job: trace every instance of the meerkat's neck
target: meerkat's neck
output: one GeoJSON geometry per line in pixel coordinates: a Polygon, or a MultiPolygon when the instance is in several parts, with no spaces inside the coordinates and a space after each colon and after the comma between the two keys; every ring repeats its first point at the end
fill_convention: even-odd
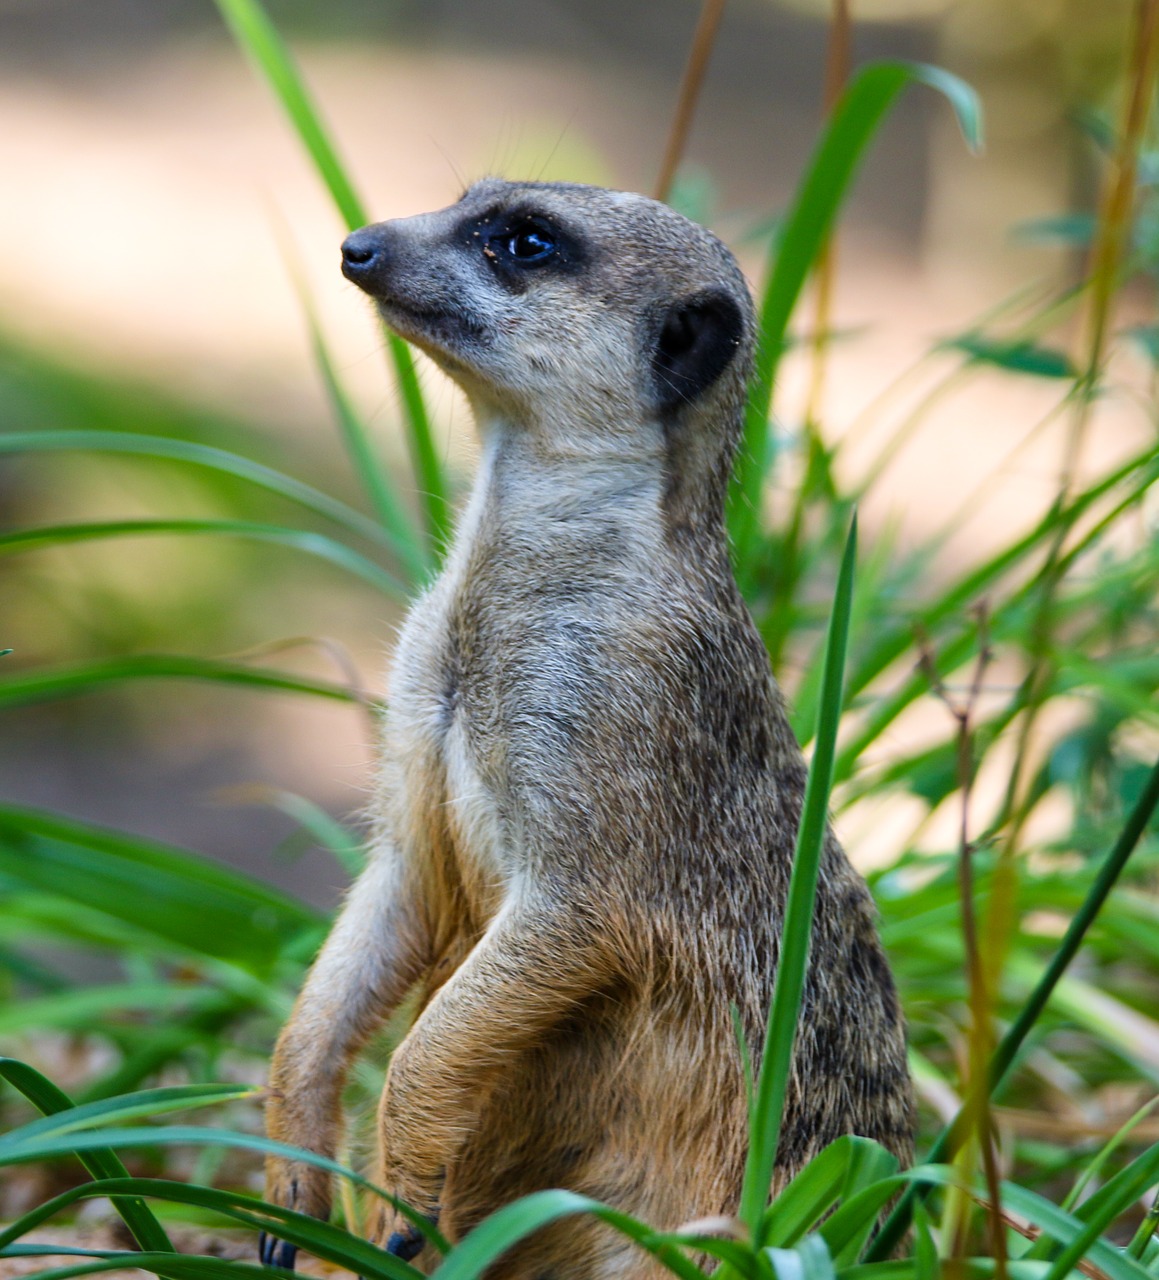
{"type": "Polygon", "coordinates": [[[657,427],[651,440],[647,428],[623,432],[621,439],[595,438],[591,428],[577,424],[549,431],[493,414],[476,414],[482,448],[474,484],[459,521],[446,568],[448,589],[463,576],[480,539],[497,546],[509,568],[524,559],[541,569],[557,552],[556,567],[561,574],[598,561],[608,565],[609,537],[618,548],[617,572],[632,571],[650,576],[660,562],[680,561],[685,579],[719,579],[728,566],[727,540],[721,516],[674,528],[667,454],[661,430],[657,427]]]}
{"type": "Polygon", "coordinates": [[[477,415],[483,454],[475,491],[487,505],[513,519],[521,512],[529,519],[559,520],[591,514],[629,504],[635,517],[648,519],[652,510],[658,520],[664,481],[665,451],[658,430],[651,436],[646,426],[634,427],[617,434],[603,432],[598,435],[583,423],[554,422],[548,430],[539,424],[530,426],[493,413],[477,415]]]}

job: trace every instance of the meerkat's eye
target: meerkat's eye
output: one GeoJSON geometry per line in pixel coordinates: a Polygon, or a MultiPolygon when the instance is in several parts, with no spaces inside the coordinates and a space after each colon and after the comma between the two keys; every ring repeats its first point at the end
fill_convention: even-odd
{"type": "Polygon", "coordinates": [[[523,263],[535,263],[543,261],[550,257],[556,252],[557,244],[551,233],[539,224],[529,222],[519,225],[499,238],[501,248],[511,257],[523,263]]]}

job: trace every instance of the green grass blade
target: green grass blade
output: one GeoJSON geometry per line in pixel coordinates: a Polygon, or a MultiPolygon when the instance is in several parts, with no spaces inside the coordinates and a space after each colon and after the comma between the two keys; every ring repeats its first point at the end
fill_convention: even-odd
{"type": "Polygon", "coordinates": [[[243,966],[258,974],[267,972],[285,955],[305,959],[319,940],[325,921],[321,914],[248,876],[182,849],[32,809],[0,804],[0,871],[7,883],[52,896],[129,925],[142,937],[154,937],[187,956],[203,956],[243,966]],[[214,929],[206,929],[206,920],[215,921],[214,929]]]}
{"type": "MultiPolygon", "coordinates": [[[[308,152],[349,230],[353,230],[371,221],[349,179],[290,54],[259,0],[217,0],[218,8],[235,39],[271,87],[308,152]]],[[[388,334],[388,347],[404,412],[410,451],[422,500],[431,551],[437,560],[450,538],[449,490],[434,443],[428,415],[409,346],[394,334],[388,334]]]]}
{"type": "MultiPolygon", "coordinates": [[[[1040,1194],[1005,1180],[1001,1185],[1001,1202],[1006,1209],[1022,1218],[1065,1247],[1071,1247],[1082,1238],[1084,1249],[1091,1262],[1111,1280],[1151,1280],[1144,1268],[1107,1240],[1089,1237],[1089,1225],[1075,1215],[1066,1212],[1040,1194]]],[[[983,1201],[989,1196],[984,1182],[966,1183],[954,1167],[943,1165],[923,1165],[897,1174],[895,1180],[925,1187],[958,1187],[976,1200],[983,1201]]],[[[1154,1148],[1139,1162],[1148,1162],[1133,1171],[1131,1186],[1138,1187],[1159,1176],[1154,1157],[1159,1148],[1154,1148]]],[[[844,1276],[875,1275],[877,1265],[853,1268],[843,1271],[844,1276]]],[[[1036,1261],[1030,1274],[1037,1280],[1045,1280],[1046,1265],[1036,1261]]]]}
{"type": "Polygon", "coordinates": [[[0,1233],[0,1248],[7,1249],[17,1240],[63,1210],[86,1198],[132,1194],[206,1209],[253,1228],[275,1233],[279,1238],[310,1251],[315,1256],[354,1273],[380,1280],[419,1280],[417,1269],[341,1228],[245,1194],[159,1179],[117,1177],[74,1188],[37,1207],[0,1233]]]}
{"type": "MultiPolygon", "coordinates": [[[[0,1058],[0,1075],[48,1118],[75,1110],[72,1100],[52,1082],[28,1065],[14,1059],[0,1058]]],[[[163,1228],[141,1199],[118,1197],[113,1199],[113,1204],[126,1226],[143,1250],[170,1254],[176,1251],[163,1228]]],[[[76,1155],[86,1170],[96,1179],[126,1177],[127,1169],[113,1151],[98,1147],[76,1155]]]]}
{"type": "Polygon", "coordinates": [[[22,1140],[16,1131],[0,1136],[0,1167],[22,1164],[100,1149],[132,1149],[174,1145],[221,1147],[253,1151],[315,1166],[337,1175],[382,1199],[403,1214],[441,1253],[450,1250],[446,1240],[425,1216],[344,1165],[314,1152],[257,1135],[207,1127],[181,1126],[141,1127],[105,1129],[51,1135],[38,1134],[31,1140],[22,1140]]]}
{"type": "Polygon", "coordinates": [[[673,1232],[669,1233],[658,1233],[650,1239],[654,1245],[672,1244],[704,1254],[726,1264],[745,1280],[768,1280],[767,1275],[763,1270],[757,1257],[748,1245],[738,1241],[717,1236],[673,1232]]]}
{"type": "Polygon", "coordinates": [[[903,1184],[895,1172],[863,1187],[849,1196],[819,1228],[839,1265],[845,1266],[856,1262],[884,1207],[903,1184]]]}
{"type": "Polygon", "coordinates": [[[970,332],[940,343],[940,349],[960,352],[970,357],[974,363],[986,364],[1012,372],[1050,379],[1072,379],[1078,376],[1078,371],[1066,353],[1058,349],[1044,346],[1028,340],[1018,341],[1002,341],[988,338],[981,334],[970,332]]]}
{"type": "Polygon", "coordinates": [[[940,69],[921,64],[891,61],[867,65],[854,77],[833,110],[777,238],[760,304],[758,348],[731,498],[730,525],[739,567],[747,565],[759,525],[759,504],[766,477],[772,395],[779,362],[786,348],[789,322],[804,285],[821,252],[868,143],[903,88],[916,81],[936,89],[949,99],[969,144],[976,147],[981,142],[980,107],[974,91],[961,80],[940,69]]]}
{"type": "Polygon", "coordinates": [[[187,463],[234,476],[247,481],[309,509],[399,554],[389,534],[373,520],[338,500],[294,478],[246,457],[215,447],[173,438],[112,431],[69,430],[0,433],[0,454],[45,451],[84,451],[118,453],[187,463]]]}
{"type": "Polygon", "coordinates": [[[768,1207],[764,1216],[763,1238],[766,1246],[785,1247],[793,1246],[837,1204],[876,1180],[895,1174],[898,1165],[897,1158],[871,1139],[846,1134],[832,1143],[811,1160],[792,1180],[768,1207]]]}
{"type": "Polygon", "coordinates": [[[310,299],[301,285],[300,290],[310,332],[312,348],[334,415],[353,465],[368,495],[379,520],[391,535],[413,587],[421,586],[429,576],[430,561],[417,530],[399,498],[392,480],[372,444],[367,430],[339,378],[310,299]]]}
{"type": "Polygon", "coordinates": [[[916,1266],[915,1280],[940,1280],[941,1271],[936,1242],[934,1241],[928,1212],[923,1205],[919,1205],[914,1217],[914,1259],[916,1266]]]}
{"type": "Polygon", "coordinates": [[[836,1280],[834,1262],[824,1238],[815,1234],[806,1237],[796,1246],[790,1249],[768,1248],[764,1251],[777,1280],[836,1280]]]}
{"type": "Polygon", "coordinates": [[[408,444],[422,502],[431,557],[438,564],[450,543],[452,532],[450,490],[443,466],[436,450],[427,411],[410,349],[402,339],[387,331],[388,346],[395,368],[397,384],[405,414],[408,444]]]}
{"type": "Polygon", "coordinates": [[[212,986],[192,985],[187,982],[122,982],[107,986],[78,987],[37,997],[19,999],[0,1007],[0,1035],[8,1035],[37,1028],[64,1031],[85,1032],[104,1025],[106,1019],[131,1012],[135,1015],[149,1013],[172,1016],[179,1011],[201,1010],[217,1002],[219,994],[212,986]]]}
{"type": "Polygon", "coordinates": [[[596,1217],[643,1247],[666,1268],[684,1280],[705,1280],[705,1275],[678,1247],[657,1239],[658,1233],[651,1227],[598,1201],[569,1191],[553,1190],[529,1195],[498,1210],[482,1223],[451,1251],[434,1274],[440,1280],[475,1280],[491,1264],[529,1234],[565,1217],[586,1214],[596,1217]]]}
{"type": "Polygon", "coordinates": [[[296,793],[278,789],[262,787],[254,790],[253,797],[256,802],[265,803],[287,815],[302,827],[323,848],[331,852],[351,880],[356,878],[366,866],[366,844],[360,837],[314,802],[296,793]]]}
{"type": "Polygon", "coordinates": [[[751,1134],[741,1197],[740,1216],[752,1231],[756,1247],[763,1245],[764,1213],[772,1180],[807,964],[817,881],[827,833],[827,817],[837,733],[841,715],[844,666],[852,601],[857,539],[856,515],[850,526],[838,578],[825,655],[825,673],[814,750],[797,837],[782,933],[781,948],[750,1130],[751,1134]]]}
{"type": "Polygon", "coordinates": [[[0,680],[0,710],[99,691],[113,685],[141,679],[180,679],[241,686],[255,690],[306,694],[358,705],[363,701],[354,691],[344,686],[243,663],[203,658],[189,655],[142,654],[69,665],[52,669],[18,673],[0,680]]]}
{"type": "Polygon", "coordinates": [[[0,534],[0,555],[107,538],[166,535],[179,536],[223,536],[238,537],[290,547],[328,561],[359,577],[393,598],[405,601],[411,593],[401,581],[346,545],[320,533],[258,522],[214,519],[140,519],[132,520],[89,522],[24,529],[0,534]]]}
{"type": "Polygon", "coordinates": [[[993,1094],[1003,1083],[1023,1043],[1049,1001],[1051,994],[1077,954],[1084,939],[1125,868],[1139,840],[1159,805],[1159,762],[1157,762],[1128,819],[1066,931],[1053,958],[1013,1023],[996,1049],[989,1068],[989,1087],[993,1094]]]}
{"type": "Polygon", "coordinates": [[[873,1198],[881,1188],[889,1187],[891,1196],[895,1186],[894,1177],[899,1167],[899,1161],[893,1154],[878,1144],[862,1139],[853,1149],[850,1169],[842,1194],[843,1205],[834,1214],[835,1219],[848,1209],[843,1233],[839,1233],[836,1227],[830,1232],[822,1231],[833,1254],[835,1263],[841,1267],[857,1261],[878,1221],[880,1212],[889,1197],[883,1197],[875,1203],[873,1198]]]}
{"type": "Polygon", "coordinates": [[[1109,1159],[1127,1139],[1130,1135],[1151,1113],[1159,1104],[1159,1096],[1151,1099],[1137,1110],[1105,1143],[1086,1166],[1063,1201],[1061,1206],[1064,1210],[1073,1211],[1087,1187],[1094,1179],[1101,1178],[1103,1169],[1109,1159]]]}
{"type": "MultiPolygon", "coordinates": [[[[1150,1280],[1144,1268],[1105,1239],[1089,1239],[1088,1224],[1065,1212],[1045,1197],[1011,1182],[1001,1182],[1001,1199],[1003,1206],[1065,1247],[1072,1247],[1082,1238],[1082,1247],[1092,1263],[1111,1280],[1150,1280]]],[[[925,1186],[959,1186],[976,1200],[983,1201],[988,1197],[984,1184],[973,1185],[963,1184],[959,1175],[949,1166],[924,1166],[897,1174],[897,1180],[925,1186]]],[[[848,1269],[843,1272],[844,1276],[875,1276],[878,1264],[848,1269]]],[[[1047,1268],[1042,1262],[1033,1262],[1028,1275],[1035,1280],[1045,1280],[1047,1268]]],[[[1010,1274],[1016,1277],[1018,1264],[1012,1261],[1009,1265],[1010,1274]]]]}
{"type": "MultiPolygon", "coordinates": [[[[39,1134],[65,1134],[93,1128],[101,1124],[131,1120],[212,1105],[251,1096],[258,1091],[255,1085],[193,1084],[154,1088],[99,1101],[79,1105],[73,1104],[8,1132],[10,1136],[22,1135],[22,1140],[33,1140],[39,1134]]],[[[16,1059],[0,1058],[0,1074],[9,1079],[8,1072],[28,1083],[30,1067],[16,1059]]],[[[42,1089],[45,1077],[40,1077],[42,1089]]]]}
{"type": "Polygon", "coordinates": [[[1159,1144],[1152,1145],[1112,1177],[1079,1206],[1070,1210],[1075,1218],[1087,1224],[1099,1224],[1098,1235],[1113,1223],[1115,1219],[1159,1182],[1159,1144]]]}
{"type": "Polygon", "coordinates": [[[1002,1204],[1007,1210],[1026,1218],[1062,1244],[1063,1248],[1043,1280],[1062,1280],[1080,1260],[1086,1257],[1111,1280],[1148,1280],[1146,1271],[1130,1257],[1101,1237],[1102,1232],[1118,1214],[1149,1187],[1159,1175],[1158,1149],[1153,1148],[1148,1157],[1140,1158],[1145,1163],[1132,1174],[1131,1185],[1135,1190],[1108,1213],[1101,1214],[1094,1222],[1085,1223],[1028,1189],[1006,1182],[1002,1183],[1002,1204]]]}
{"type": "MultiPolygon", "coordinates": [[[[66,1256],[102,1258],[117,1256],[122,1251],[83,1249],[67,1246],[57,1247],[41,1244],[19,1244],[0,1251],[0,1257],[25,1257],[52,1256],[57,1253],[66,1256]]],[[[127,1252],[122,1256],[128,1256],[127,1252]]]]}
{"type": "Polygon", "coordinates": [[[843,1138],[829,1145],[797,1173],[766,1210],[763,1237],[768,1247],[787,1248],[797,1243],[827,1213],[840,1201],[849,1165],[849,1157],[844,1145],[850,1140],[843,1138]]]}
{"type": "MultiPolygon", "coordinates": [[[[171,1254],[160,1252],[116,1252],[86,1251],[52,1246],[42,1251],[50,1255],[60,1254],[87,1257],[101,1256],[103,1261],[23,1273],[22,1280],[69,1280],[73,1277],[136,1269],[147,1271],[176,1280],[266,1280],[272,1277],[293,1280],[294,1273],[274,1268],[265,1268],[210,1256],[171,1254]]],[[[27,1248],[15,1256],[29,1256],[27,1248]]]]}
{"type": "MultiPolygon", "coordinates": [[[[927,632],[960,615],[1006,574],[1021,566],[1055,536],[1060,521],[1071,524],[1124,480],[1131,479],[1130,493],[1115,506],[1115,513],[1127,511],[1159,476],[1159,460],[1152,447],[1101,478],[1080,495],[1063,513],[1049,512],[1032,531],[960,579],[935,602],[917,612],[916,617],[927,632]]],[[[928,690],[928,678],[920,672],[908,679],[897,692],[882,699],[868,714],[839,757],[836,772],[838,781],[849,778],[855,760],[909,705],[928,690]]],[[[914,645],[914,618],[908,614],[901,625],[887,629],[849,673],[848,688],[850,698],[863,691],[870,682],[914,645]]],[[[953,670],[976,646],[973,628],[962,632],[939,656],[939,666],[953,670]]],[[[991,625],[998,626],[1007,607],[1018,606],[1037,589],[1037,578],[1029,578],[1008,601],[992,610],[991,625]]],[[[1072,547],[1059,565],[1066,568],[1106,530],[1102,520],[1072,547]]]]}
{"type": "MultiPolygon", "coordinates": [[[[999,1089],[1011,1068],[1023,1043],[1045,1008],[1053,992],[1080,948],[1087,933],[1117,882],[1159,803],[1159,765],[1157,761],[1118,839],[1108,854],[1047,968],[993,1054],[987,1071],[987,1090],[991,1096],[999,1089]]],[[[914,1204],[921,1192],[912,1187],[900,1199],[873,1243],[867,1256],[870,1261],[884,1259],[895,1248],[908,1227],[914,1204]]],[[[940,1162],[956,1150],[963,1117],[971,1113],[968,1103],[952,1124],[942,1131],[926,1159],[930,1163],[940,1162]]]]}
{"type": "Polygon", "coordinates": [[[218,9],[238,44],[270,85],[309,154],[348,227],[353,229],[368,222],[369,218],[349,179],[289,52],[261,4],[254,0],[217,0],[218,9]]]}

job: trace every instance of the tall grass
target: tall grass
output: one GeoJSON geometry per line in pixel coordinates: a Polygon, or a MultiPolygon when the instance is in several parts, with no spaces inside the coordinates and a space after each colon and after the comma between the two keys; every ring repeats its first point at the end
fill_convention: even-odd
{"type": "MultiPolygon", "coordinates": [[[[1159,1275],[1159,1243],[1139,1204],[1159,1187],[1159,1143],[1138,1150],[1148,1119],[1081,1131],[1052,1104],[1065,1084],[1088,1108],[1115,1090],[1136,1100],[1159,1080],[1159,909],[1154,892],[1159,765],[1152,767],[1159,668],[1154,642],[1159,551],[1152,531],[1132,538],[1159,470],[1154,446],[1090,479],[1068,463],[1055,501],[1026,533],[944,582],[927,572],[937,543],[903,554],[882,534],[859,559],[850,520],[901,439],[887,444],[860,483],[842,482],[838,450],[813,428],[789,437],[773,413],[778,371],[804,288],[818,266],[858,166],[906,85],[932,86],[949,102],[970,147],[981,142],[981,110],[970,88],[940,69],[891,61],[858,69],[837,99],[775,237],[759,284],[760,348],[729,510],[737,573],[776,666],[791,656],[804,674],[793,694],[796,730],[812,747],[809,790],[795,857],[780,971],[752,1110],[749,1157],[736,1222],[663,1230],[565,1190],[546,1191],[505,1207],[452,1247],[434,1232],[443,1280],[471,1280],[527,1234],[566,1215],[593,1214],[684,1280],[698,1280],[715,1266],[747,1280],[928,1280],[942,1273],[1058,1280],[1076,1271],[1123,1280],[1159,1275]],[[809,942],[816,869],[831,795],[837,805],[904,794],[932,813],[954,797],[967,801],[971,776],[1015,743],[1008,804],[971,836],[966,809],[962,848],[919,853],[906,846],[871,879],[910,1023],[915,1079],[945,1120],[910,1171],[874,1143],[851,1135],[833,1144],[767,1203],[809,942]],[[935,743],[876,752],[901,716],[992,648],[1020,672],[935,743]],[[1076,814],[1064,838],[1033,842],[1025,836],[1037,807],[1061,792],[1076,814]],[[1030,748],[1044,709],[1065,703],[1083,712],[1039,751],[1030,748]],[[801,477],[784,513],[765,505],[773,467],[792,464],[801,477]],[[987,956],[960,929],[964,918],[985,921],[987,956]],[[968,975],[986,988],[970,1002],[968,975]]],[[[416,1269],[336,1226],[317,1222],[212,1181],[134,1175],[120,1157],[167,1169],[170,1149],[254,1153],[284,1150],[256,1133],[243,1087],[208,1083],[217,1071],[260,1060],[326,924],[313,910],[196,854],[25,807],[0,806],[0,966],[16,998],[0,1015],[0,1037],[50,1031],[101,1041],[113,1050],[75,1101],[25,1063],[0,1060],[0,1078],[41,1115],[0,1135],[0,1167],[76,1157],[92,1178],[46,1200],[0,1232],[0,1257],[75,1256],[53,1278],[138,1266],[162,1276],[243,1280],[252,1266],[175,1251],[164,1223],[181,1208],[270,1233],[374,1280],[410,1280],[416,1269]],[[35,1228],[93,1198],[110,1197],[143,1253],[28,1244],[35,1228]],[[122,961],[116,980],[76,988],[57,972],[44,949],[100,951],[122,961]],[[227,1107],[223,1127],[157,1122],[177,1108],[227,1107]]],[[[386,467],[304,298],[317,368],[368,511],[318,485],[196,436],[213,434],[161,401],[143,415],[112,387],[49,369],[59,419],[0,433],[0,454],[56,461],[80,451],[210,476],[228,494],[231,514],[52,523],[0,532],[0,558],[128,537],[257,541],[325,564],[385,604],[414,594],[436,566],[448,534],[451,487],[434,445],[410,351],[388,340],[412,469],[407,484],[386,467]]],[[[1159,2],[1140,0],[1127,61],[1128,103],[1101,212],[1082,232],[1094,247],[1087,277],[1004,328],[983,323],[943,343],[964,379],[979,367],[1050,380],[1073,413],[1068,458],[1075,462],[1093,395],[1103,387],[1117,291],[1136,273],[1159,273],[1149,220],[1155,214],[1159,153],[1149,149],[1159,2]],[[1086,304],[1089,343],[1080,361],[1050,345],[1051,324],[1086,304]]],[[[0,710],[160,679],[195,680],[367,705],[360,689],[246,661],[186,653],[114,653],[38,668],[15,653],[0,673],[0,710]]],[[[217,0],[225,22],[278,99],[347,227],[368,219],[290,55],[257,0],[217,0]]],[[[353,834],[297,797],[280,800],[348,870],[357,860],[353,834]]],[[[692,104],[721,7],[707,0],[681,107],[692,104]]],[[[300,1151],[367,1196],[385,1195],[349,1168],[300,1151]]],[[[667,186],[688,128],[678,119],[663,171],[667,186]]],[[[1129,336],[1159,350],[1152,324],[1129,336]]]]}

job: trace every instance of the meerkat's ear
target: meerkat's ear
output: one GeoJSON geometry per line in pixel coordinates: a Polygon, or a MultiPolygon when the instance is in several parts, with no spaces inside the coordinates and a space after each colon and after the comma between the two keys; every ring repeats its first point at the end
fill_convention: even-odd
{"type": "Polygon", "coordinates": [[[736,301],[722,289],[695,294],[672,305],[663,317],[652,356],[652,379],[658,407],[662,415],[668,415],[695,400],[717,380],[737,353],[743,337],[743,319],[736,301]]]}

